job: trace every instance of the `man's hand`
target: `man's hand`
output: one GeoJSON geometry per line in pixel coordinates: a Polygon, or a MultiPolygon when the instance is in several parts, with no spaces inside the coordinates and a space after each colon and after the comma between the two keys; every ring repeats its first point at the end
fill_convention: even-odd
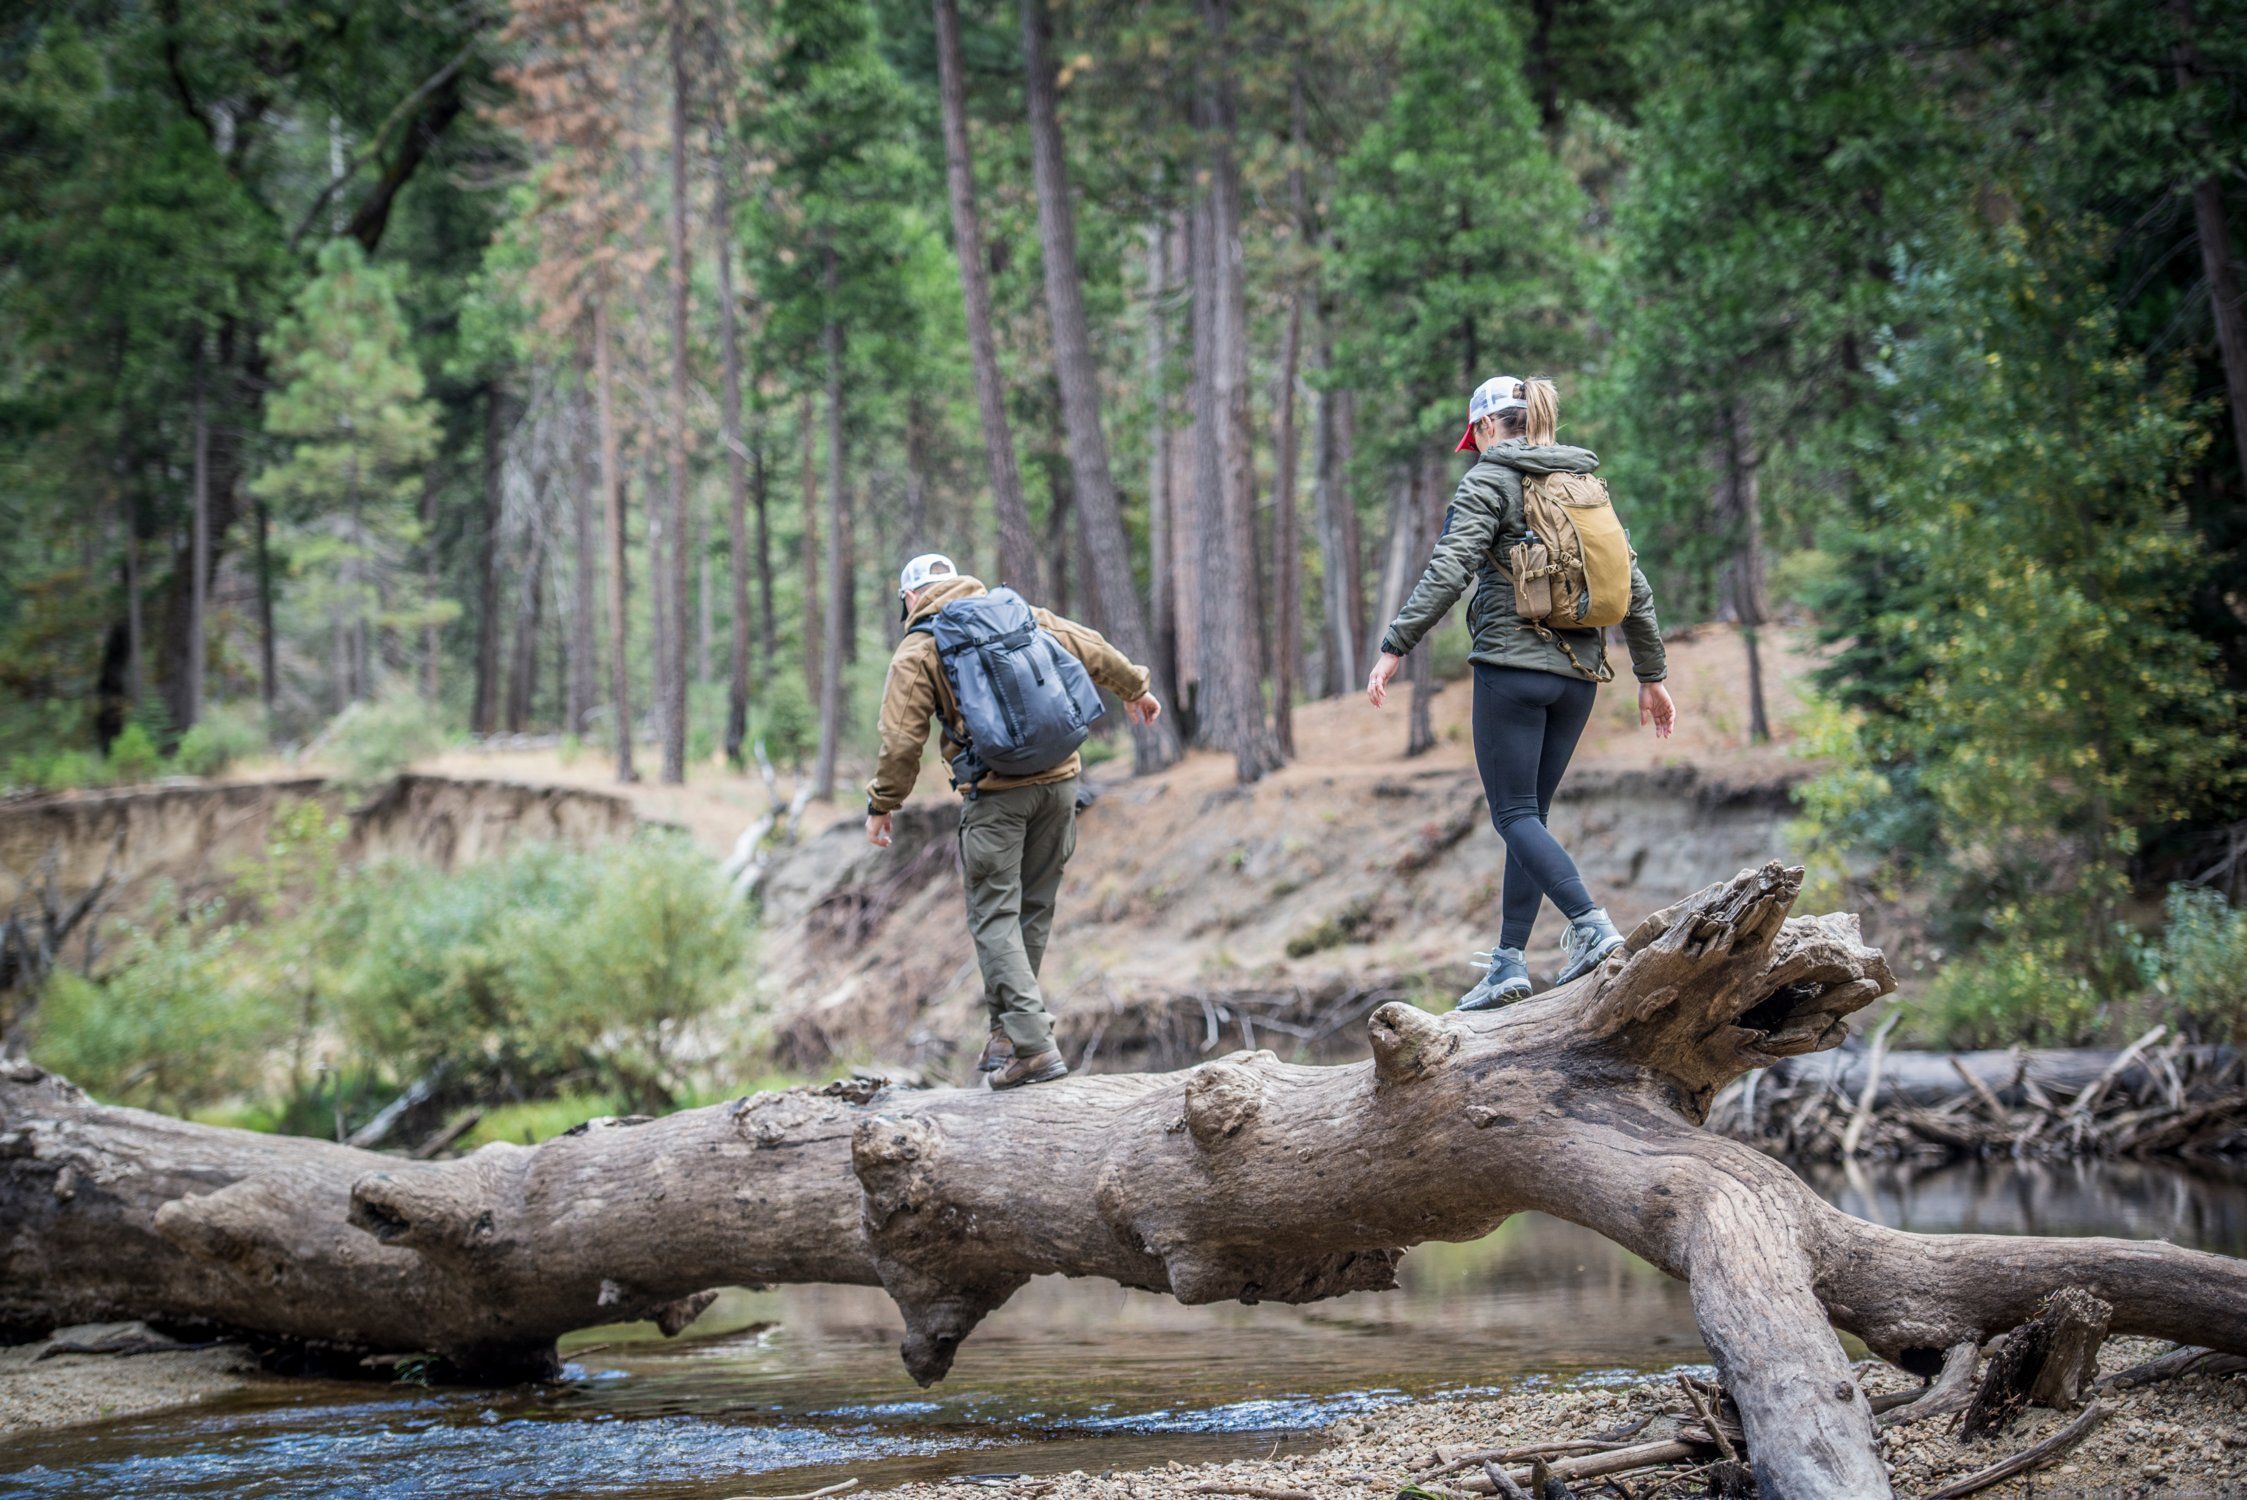
{"type": "Polygon", "coordinates": [[[886,848],[891,845],[893,837],[893,814],[889,813],[869,814],[866,819],[866,832],[869,842],[877,847],[886,848]]]}
{"type": "Polygon", "coordinates": [[[1663,682],[1641,683],[1639,693],[1640,727],[1652,724],[1658,739],[1665,739],[1673,735],[1676,719],[1675,703],[1663,682]]]}
{"type": "Polygon", "coordinates": [[[1388,686],[1401,665],[1402,657],[1385,651],[1380,654],[1369,675],[1366,691],[1368,699],[1374,707],[1379,708],[1385,704],[1388,686]]]}
{"type": "Polygon", "coordinates": [[[1162,705],[1152,693],[1147,693],[1124,704],[1126,715],[1134,725],[1144,726],[1154,724],[1161,715],[1162,705]]]}

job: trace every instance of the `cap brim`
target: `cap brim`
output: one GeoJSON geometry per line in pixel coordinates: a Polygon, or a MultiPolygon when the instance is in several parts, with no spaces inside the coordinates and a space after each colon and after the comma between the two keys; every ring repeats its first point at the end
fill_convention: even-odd
{"type": "Polygon", "coordinates": [[[1469,451],[1475,449],[1475,437],[1474,428],[1471,423],[1455,448],[1455,452],[1469,451]]]}

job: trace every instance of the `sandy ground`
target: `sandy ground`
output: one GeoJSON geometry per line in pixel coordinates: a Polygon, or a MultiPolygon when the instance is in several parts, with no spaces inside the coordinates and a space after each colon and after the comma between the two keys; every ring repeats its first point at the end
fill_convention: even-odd
{"type": "MultiPolygon", "coordinates": [[[[1415,1481],[1432,1494],[1445,1494],[1443,1480],[1426,1477],[1448,1456],[1610,1433],[1650,1413],[1661,1413],[1633,1442],[1666,1438],[1676,1427],[1667,1412],[1683,1402],[1666,1376],[1619,1386],[1528,1387],[1491,1399],[1425,1401],[1340,1420],[1325,1430],[1326,1445],[1300,1456],[1130,1472],[1029,1476],[990,1484],[999,1493],[1050,1500],[1168,1500],[1191,1495],[1310,1497],[1314,1500],[1389,1500],[1415,1481]]],[[[2247,1376],[2193,1377],[2102,1398],[2113,1409],[2100,1427],[2055,1465],[1980,1492],[1997,1500],[2069,1495],[2179,1497],[2247,1494],[2247,1376]]],[[[1970,1445],[1954,1442],[1942,1420],[1895,1429],[1884,1436],[1884,1454],[1898,1496],[1922,1495],[2028,1447],[2073,1418],[2038,1409],[2003,1437],[1970,1445]]],[[[1706,1491],[1692,1469],[1681,1467],[1622,1475],[1630,1495],[1646,1500],[1668,1481],[1683,1481],[1669,1495],[1699,1495],[1706,1491]]],[[[2103,1352],[2102,1369],[2112,1373],[2170,1348],[2147,1340],[2113,1340],[2103,1352]]],[[[913,1483],[876,1492],[903,1500],[957,1500],[963,1485],[913,1483]]],[[[1885,1365],[1874,1365],[1863,1374],[1867,1392],[1910,1389],[1918,1383],[1885,1365]]],[[[1579,1495],[1618,1493],[1588,1481],[1576,1490],[1579,1495]]]]}
{"type": "Polygon", "coordinates": [[[263,1378],[247,1351],[230,1345],[129,1355],[61,1354],[36,1359],[37,1345],[0,1349],[0,1435],[137,1416],[192,1404],[232,1392],[263,1378]]]}

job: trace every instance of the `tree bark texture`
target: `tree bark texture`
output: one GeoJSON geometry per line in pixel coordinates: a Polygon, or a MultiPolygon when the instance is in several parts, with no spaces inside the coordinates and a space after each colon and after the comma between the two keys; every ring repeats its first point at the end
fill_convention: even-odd
{"type": "MultiPolygon", "coordinates": [[[[584,394],[574,400],[572,448],[575,456],[571,501],[572,542],[571,599],[568,640],[565,722],[568,733],[581,737],[590,733],[597,678],[597,635],[598,541],[593,499],[599,487],[598,469],[588,472],[584,394]]],[[[428,696],[435,698],[435,664],[432,658],[428,696]]],[[[435,597],[434,579],[428,592],[435,597]]]]}
{"type": "Polygon", "coordinates": [[[730,617],[728,696],[723,748],[729,764],[738,770],[746,765],[744,742],[750,689],[750,633],[748,503],[748,455],[742,437],[742,364],[738,314],[732,270],[731,142],[721,134],[715,143],[712,205],[713,247],[719,293],[722,362],[721,429],[728,465],[728,574],[730,617]]]}
{"type": "Polygon", "coordinates": [[[618,782],[628,784],[638,779],[633,762],[633,726],[630,706],[628,556],[624,484],[619,455],[619,441],[614,409],[613,360],[605,299],[596,297],[592,306],[592,339],[594,347],[596,408],[608,562],[608,602],[611,703],[618,782]]]}
{"type": "Polygon", "coordinates": [[[1014,448],[993,331],[992,306],[966,121],[965,83],[957,0],[934,0],[934,17],[947,176],[955,247],[997,531],[1000,580],[1035,598],[1041,591],[1041,572],[1014,448]]]}
{"type": "Polygon", "coordinates": [[[1760,650],[1760,629],[1765,619],[1765,571],[1761,525],[1759,454],[1751,421],[1743,406],[1737,402],[1727,409],[1725,420],[1724,477],[1726,521],[1733,534],[1734,554],[1727,570],[1728,601],[1738,623],[1747,656],[1751,742],[1766,743],[1771,736],[1760,650]]]}
{"type": "MultiPolygon", "coordinates": [[[[208,654],[207,633],[212,562],[210,521],[209,424],[207,406],[206,336],[198,330],[192,365],[192,418],[190,556],[188,627],[181,698],[184,715],[174,727],[183,733],[201,718],[205,699],[205,673],[208,654]]],[[[139,675],[140,653],[136,651],[132,689],[136,697],[145,686],[139,675]]]]}
{"type": "Polygon", "coordinates": [[[668,514],[664,530],[667,547],[657,565],[667,567],[666,629],[662,634],[658,678],[664,706],[660,780],[673,785],[685,781],[687,718],[687,663],[689,564],[688,350],[691,270],[687,224],[688,190],[686,147],[689,78],[687,60],[689,21],[685,0],[671,0],[667,39],[671,80],[669,151],[670,386],[668,420],[668,514]]]}
{"type": "MultiPolygon", "coordinates": [[[[1019,0],[1028,108],[1047,306],[1079,520],[1092,565],[1086,591],[1097,606],[1100,626],[1125,655],[1150,667],[1152,691],[1165,702],[1173,696],[1167,665],[1159,659],[1139,596],[1131,550],[1112,473],[1101,415],[1099,388],[1077,262],[1075,224],[1057,109],[1055,76],[1050,52],[1050,23],[1045,0],[1019,0]]],[[[1135,771],[1144,774],[1174,763],[1183,751],[1174,722],[1132,726],[1135,771]]]]}
{"type": "Polygon", "coordinates": [[[1147,494],[1149,549],[1149,624],[1154,655],[1172,677],[1174,693],[1182,686],[1183,675],[1177,671],[1178,651],[1177,602],[1173,561],[1175,547],[1171,475],[1174,459],[1167,393],[1169,346],[1167,297],[1170,224],[1158,216],[1145,229],[1146,277],[1146,397],[1150,413],[1147,494]]]}
{"type": "Polygon", "coordinates": [[[1494,1013],[1437,1017],[1395,1002],[1370,1017],[1370,1060],[1321,1068],[1245,1051],[1179,1073],[1082,1076],[1009,1094],[842,1085],[758,1095],[646,1122],[599,1120],[534,1148],[495,1143],[452,1163],[416,1163],[309,1139],[260,1135],[101,1106],[25,1062],[0,1070],[0,1327],[15,1332],[117,1317],[240,1332],[334,1354],[430,1352],[470,1377],[509,1378],[553,1370],[558,1335],[591,1324],[650,1317],[675,1332],[723,1285],[818,1281],[882,1285],[901,1310],[906,1369],[925,1384],[942,1378],[979,1321],[1035,1274],[1097,1276],[1197,1303],[1312,1300],[1392,1286],[1403,1250],[1426,1240],[1468,1241],[1531,1209],[1587,1226],[1690,1284],[1697,1320],[1740,1415],[1764,1493],[1795,1498],[1888,1496],[1871,1414],[1833,1327],[1853,1332],[1881,1357],[1932,1375],[1948,1350],[2028,1322],[2055,1288],[2074,1285],[2112,1307],[2112,1330],[2247,1353],[2247,1263],[2150,1240],[1906,1234],[1851,1217],[1821,1200],[1783,1164],[1701,1128],[1713,1093],[1746,1070],[1839,1043],[1850,1015],[1893,986],[1851,917],[1788,918],[1801,873],[1772,864],[1737,875],[1645,920],[1619,954],[1577,983],[1494,1013]]]}
{"type": "Polygon", "coordinates": [[[509,423],[507,395],[496,381],[486,386],[484,447],[482,457],[482,505],[477,521],[478,606],[474,685],[470,726],[477,734],[489,734],[496,728],[500,710],[500,545],[503,502],[504,450],[509,423]]]}
{"type": "Polygon", "coordinates": [[[829,309],[822,333],[825,379],[827,518],[824,555],[826,605],[818,700],[819,738],[813,796],[825,800],[833,795],[842,719],[842,680],[847,654],[848,591],[846,494],[844,486],[843,331],[835,305],[839,292],[837,255],[831,245],[825,252],[824,279],[829,309]]]}

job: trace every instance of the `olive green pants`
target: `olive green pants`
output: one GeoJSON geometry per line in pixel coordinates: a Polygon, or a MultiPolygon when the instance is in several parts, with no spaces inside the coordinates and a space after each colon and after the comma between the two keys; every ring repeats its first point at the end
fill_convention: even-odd
{"type": "Polygon", "coordinates": [[[1038,1052],[1051,1045],[1053,1018],[1044,1004],[1038,977],[1065,865],[1074,850],[1077,779],[984,793],[965,803],[959,833],[969,922],[985,987],[985,1003],[993,1024],[1001,1026],[1019,1052],[1038,1052]]]}

